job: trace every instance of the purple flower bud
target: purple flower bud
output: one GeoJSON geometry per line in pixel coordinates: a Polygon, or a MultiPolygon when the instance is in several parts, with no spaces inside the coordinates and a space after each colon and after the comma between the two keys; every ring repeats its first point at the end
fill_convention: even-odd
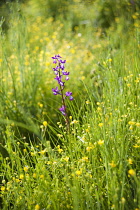
{"type": "Polygon", "coordinates": [[[69,91],[64,94],[67,96],[71,96],[72,94],[72,92],[69,92],[69,91]]]}
{"type": "Polygon", "coordinates": [[[69,72],[62,71],[62,74],[65,75],[69,75],[71,73],[69,72]]]}
{"type": "Polygon", "coordinates": [[[53,69],[55,74],[58,75],[59,66],[58,68],[58,66],[55,68],[51,68],[53,69]]]}
{"type": "Polygon", "coordinates": [[[60,94],[61,95],[59,92],[61,91],[57,89],[59,88],[57,86],[56,88],[52,88],[53,94],[56,95],[60,94]]]}
{"type": "Polygon", "coordinates": [[[66,116],[66,111],[65,113],[66,108],[63,104],[61,108],[58,109],[60,110],[62,114],[66,116]]]}
{"type": "Polygon", "coordinates": [[[63,58],[59,55],[60,54],[56,55],[53,57],[52,58],[52,59],[56,59],[63,58]]]}
{"type": "Polygon", "coordinates": [[[69,97],[70,100],[73,100],[72,92],[66,92],[65,95],[69,97]]]}
{"type": "Polygon", "coordinates": [[[64,86],[64,83],[66,83],[61,81],[58,83],[62,86],[64,86]]]}
{"type": "Polygon", "coordinates": [[[58,82],[58,84],[61,80],[62,76],[60,75],[61,76],[57,75],[56,78],[53,79],[56,79],[58,82]]]}
{"type": "Polygon", "coordinates": [[[66,60],[60,60],[61,63],[66,63],[66,60]]]}
{"type": "Polygon", "coordinates": [[[69,99],[72,100],[74,99],[73,96],[70,96],[69,99]]]}
{"type": "Polygon", "coordinates": [[[64,68],[64,64],[61,64],[60,67],[63,71],[65,67],[64,68]]]}

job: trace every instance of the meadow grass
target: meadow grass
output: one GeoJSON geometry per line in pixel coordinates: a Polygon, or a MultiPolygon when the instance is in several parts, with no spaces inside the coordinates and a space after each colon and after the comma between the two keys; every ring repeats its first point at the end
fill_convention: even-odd
{"type": "Polygon", "coordinates": [[[139,31],[137,27],[126,34],[120,32],[121,22],[118,26],[118,32],[111,29],[104,35],[88,26],[79,26],[73,32],[70,22],[63,23],[59,20],[54,22],[52,18],[45,19],[38,17],[33,23],[19,16],[19,19],[11,19],[11,27],[6,35],[1,31],[1,42],[0,61],[1,75],[0,92],[1,102],[0,106],[1,140],[0,148],[1,154],[1,198],[3,210],[11,209],[18,210],[43,210],[47,209],[52,210],[72,209],[77,210],[106,210],[110,209],[121,210],[140,210],[140,159],[139,155],[140,147],[140,112],[140,91],[139,52],[140,46],[139,41],[139,31]],[[67,60],[66,67],[70,73],[70,80],[65,88],[73,91],[74,101],[67,103],[69,110],[70,132],[67,132],[64,119],[58,109],[61,105],[61,98],[54,96],[51,90],[55,84],[52,68],[53,66],[51,57],[58,53],[67,60]]]}

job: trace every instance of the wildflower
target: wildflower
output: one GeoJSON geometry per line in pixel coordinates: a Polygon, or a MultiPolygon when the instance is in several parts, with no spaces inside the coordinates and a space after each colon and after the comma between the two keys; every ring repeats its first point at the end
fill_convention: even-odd
{"type": "Polygon", "coordinates": [[[128,172],[129,175],[134,176],[135,176],[135,171],[132,169],[131,168],[128,172]]]}
{"type": "Polygon", "coordinates": [[[43,107],[43,103],[42,105],[39,101],[38,104],[38,106],[42,108],[43,107]]]}
{"type": "Polygon", "coordinates": [[[39,178],[44,179],[44,175],[43,174],[39,176],[41,177],[39,178]]]}
{"type": "Polygon", "coordinates": [[[130,125],[129,130],[133,130],[133,126],[131,126],[130,125]]]}
{"type": "Polygon", "coordinates": [[[54,95],[56,95],[60,94],[61,96],[60,91],[60,89],[59,91],[57,86],[56,88],[52,88],[52,91],[54,95]]]}
{"type": "Polygon", "coordinates": [[[24,175],[22,174],[20,174],[19,179],[24,179],[24,175]]]}
{"type": "Polygon", "coordinates": [[[85,129],[86,132],[89,133],[89,129],[85,129]]]}
{"type": "Polygon", "coordinates": [[[135,122],[133,121],[129,121],[128,124],[131,125],[135,125],[135,122]]]}
{"type": "Polygon", "coordinates": [[[70,158],[66,156],[64,159],[67,163],[69,159],[70,158]]]}
{"type": "Polygon", "coordinates": [[[1,191],[5,191],[6,187],[5,189],[5,186],[2,186],[1,189],[1,191]]]}
{"type": "Polygon", "coordinates": [[[86,102],[87,105],[91,103],[90,102],[88,99],[86,102]]]}
{"type": "Polygon", "coordinates": [[[65,95],[69,97],[70,100],[73,100],[72,93],[73,92],[66,92],[66,94],[65,95]]]}
{"type": "Polygon", "coordinates": [[[43,124],[45,128],[48,124],[47,121],[44,121],[43,124]]]}
{"type": "Polygon", "coordinates": [[[42,156],[43,155],[46,153],[46,149],[43,150],[39,152],[42,156]]]}
{"type": "Polygon", "coordinates": [[[69,100],[73,100],[72,92],[68,91],[65,93],[64,94],[65,82],[63,80],[64,75],[65,77],[66,82],[68,79],[69,81],[69,76],[70,72],[65,71],[65,67],[64,65],[66,62],[66,60],[62,60],[61,58],[62,58],[59,54],[57,55],[56,55],[52,57],[53,61],[53,63],[57,65],[53,70],[56,76],[54,79],[57,81],[60,88],[58,90],[58,87],[54,88],[52,88],[52,91],[54,95],[61,95],[62,99],[62,105],[59,109],[61,113],[65,116],[66,116],[66,123],[68,127],[69,123],[69,120],[67,116],[66,106],[65,104],[65,100],[68,96],[69,98],[69,100]]]}
{"type": "Polygon", "coordinates": [[[135,148],[139,148],[140,146],[136,144],[137,145],[132,146],[135,148]]]}
{"type": "Polygon", "coordinates": [[[64,116],[66,116],[66,108],[63,104],[61,108],[59,108],[59,109],[64,116]]]}
{"type": "Polygon", "coordinates": [[[36,153],[34,152],[29,153],[32,155],[30,156],[35,156],[36,153]]]}
{"type": "Polygon", "coordinates": [[[130,158],[127,160],[129,164],[133,164],[133,162],[131,158],[130,158]]]}
{"type": "Polygon", "coordinates": [[[126,200],[125,199],[123,196],[121,199],[122,204],[123,203],[124,204],[126,200]]]}
{"type": "Polygon", "coordinates": [[[37,177],[36,173],[33,173],[33,178],[36,178],[37,177]]]}
{"type": "Polygon", "coordinates": [[[29,166],[25,166],[24,169],[25,172],[27,172],[29,168],[29,166]]]}
{"type": "Polygon", "coordinates": [[[136,125],[138,127],[140,127],[140,123],[137,122],[136,125]]]}
{"type": "Polygon", "coordinates": [[[40,210],[40,206],[37,204],[36,203],[35,210],[40,210]]]}
{"type": "Polygon", "coordinates": [[[77,124],[79,122],[77,120],[73,120],[70,124],[77,124]]]}
{"type": "Polygon", "coordinates": [[[25,149],[23,149],[23,152],[26,153],[28,151],[25,149]]]}
{"type": "Polygon", "coordinates": [[[99,127],[103,127],[103,123],[99,123],[98,125],[99,127]]]}
{"type": "Polygon", "coordinates": [[[57,151],[60,153],[64,150],[60,148],[60,145],[57,146],[57,151]]]}
{"type": "Polygon", "coordinates": [[[88,162],[88,157],[82,157],[82,161],[88,162]]]}
{"type": "Polygon", "coordinates": [[[77,176],[78,176],[82,174],[82,171],[80,170],[78,170],[75,172],[77,176]]]}
{"type": "Polygon", "coordinates": [[[103,108],[99,107],[98,106],[97,111],[101,112],[99,111],[102,111],[102,109],[103,108]]]}
{"type": "Polygon", "coordinates": [[[135,83],[139,83],[139,79],[137,79],[136,78],[135,83]]]}
{"type": "Polygon", "coordinates": [[[110,163],[109,164],[112,168],[116,167],[116,163],[115,165],[114,161],[113,161],[110,163]]]}
{"type": "Polygon", "coordinates": [[[89,151],[94,147],[88,146],[90,147],[86,147],[86,151],[90,152],[89,151]]]}
{"type": "Polygon", "coordinates": [[[98,143],[99,145],[103,145],[104,144],[104,140],[99,140],[98,143]]]}

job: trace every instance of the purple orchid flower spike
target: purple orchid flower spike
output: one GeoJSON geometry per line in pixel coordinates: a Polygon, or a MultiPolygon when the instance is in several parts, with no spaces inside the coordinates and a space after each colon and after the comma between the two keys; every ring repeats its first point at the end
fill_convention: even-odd
{"type": "Polygon", "coordinates": [[[66,101],[65,101],[67,97],[68,97],[71,102],[74,99],[72,95],[72,92],[68,91],[65,94],[64,91],[65,85],[64,78],[67,82],[69,80],[69,76],[70,72],[64,71],[65,67],[66,60],[61,60],[62,57],[58,54],[59,55],[56,55],[52,57],[54,65],[55,63],[56,65],[56,67],[54,68],[52,68],[54,72],[54,74],[57,76],[53,79],[57,80],[59,87],[58,89],[58,87],[54,88],[52,88],[52,91],[54,95],[61,95],[62,101],[62,105],[59,109],[61,113],[65,116],[66,123],[68,131],[70,130],[70,125],[67,111],[66,106],[66,101]]]}

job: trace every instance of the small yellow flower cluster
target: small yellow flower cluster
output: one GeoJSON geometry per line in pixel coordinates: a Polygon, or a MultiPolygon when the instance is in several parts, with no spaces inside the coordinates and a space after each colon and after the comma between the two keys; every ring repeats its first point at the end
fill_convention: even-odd
{"type": "Polygon", "coordinates": [[[69,157],[67,156],[62,159],[67,162],[69,161],[69,157]]]}
{"type": "Polygon", "coordinates": [[[74,120],[70,122],[70,125],[75,124],[79,123],[78,122],[77,120],[74,120]]]}
{"type": "Polygon", "coordinates": [[[130,125],[129,129],[132,130],[133,130],[133,126],[135,125],[136,127],[140,127],[140,123],[138,122],[134,122],[136,121],[132,120],[128,122],[128,125],[130,125]]]}
{"type": "Polygon", "coordinates": [[[100,140],[97,142],[100,146],[104,144],[104,140],[100,140]]]}
{"type": "Polygon", "coordinates": [[[134,164],[133,163],[133,160],[130,158],[127,160],[130,165],[134,164]]]}
{"type": "Polygon", "coordinates": [[[100,128],[103,127],[104,124],[103,123],[99,123],[98,125],[100,128]]]}
{"type": "Polygon", "coordinates": [[[74,173],[78,176],[80,176],[82,174],[82,170],[80,169],[81,170],[78,170],[74,173]]]}
{"type": "Polygon", "coordinates": [[[47,151],[46,147],[45,149],[38,152],[39,153],[42,155],[44,155],[47,151]]]}
{"type": "Polygon", "coordinates": [[[25,172],[28,172],[29,168],[29,166],[26,166],[23,168],[25,172]]]}
{"type": "Polygon", "coordinates": [[[60,145],[57,146],[57,151],[60,153],[64,152],[62,151],[64,150],[60,148],[60,145]]]}
{"type": "Polygon", "coordinates": [[[81,161],[88,162],[88,157],[82,157],[81,161]]]}
{"type": "Polygon", "coordinates": [[[116,163],[115,165],[114,161],[113,161],[110,163],[109,164],[112,168],[116,167],[116,163]]]}

